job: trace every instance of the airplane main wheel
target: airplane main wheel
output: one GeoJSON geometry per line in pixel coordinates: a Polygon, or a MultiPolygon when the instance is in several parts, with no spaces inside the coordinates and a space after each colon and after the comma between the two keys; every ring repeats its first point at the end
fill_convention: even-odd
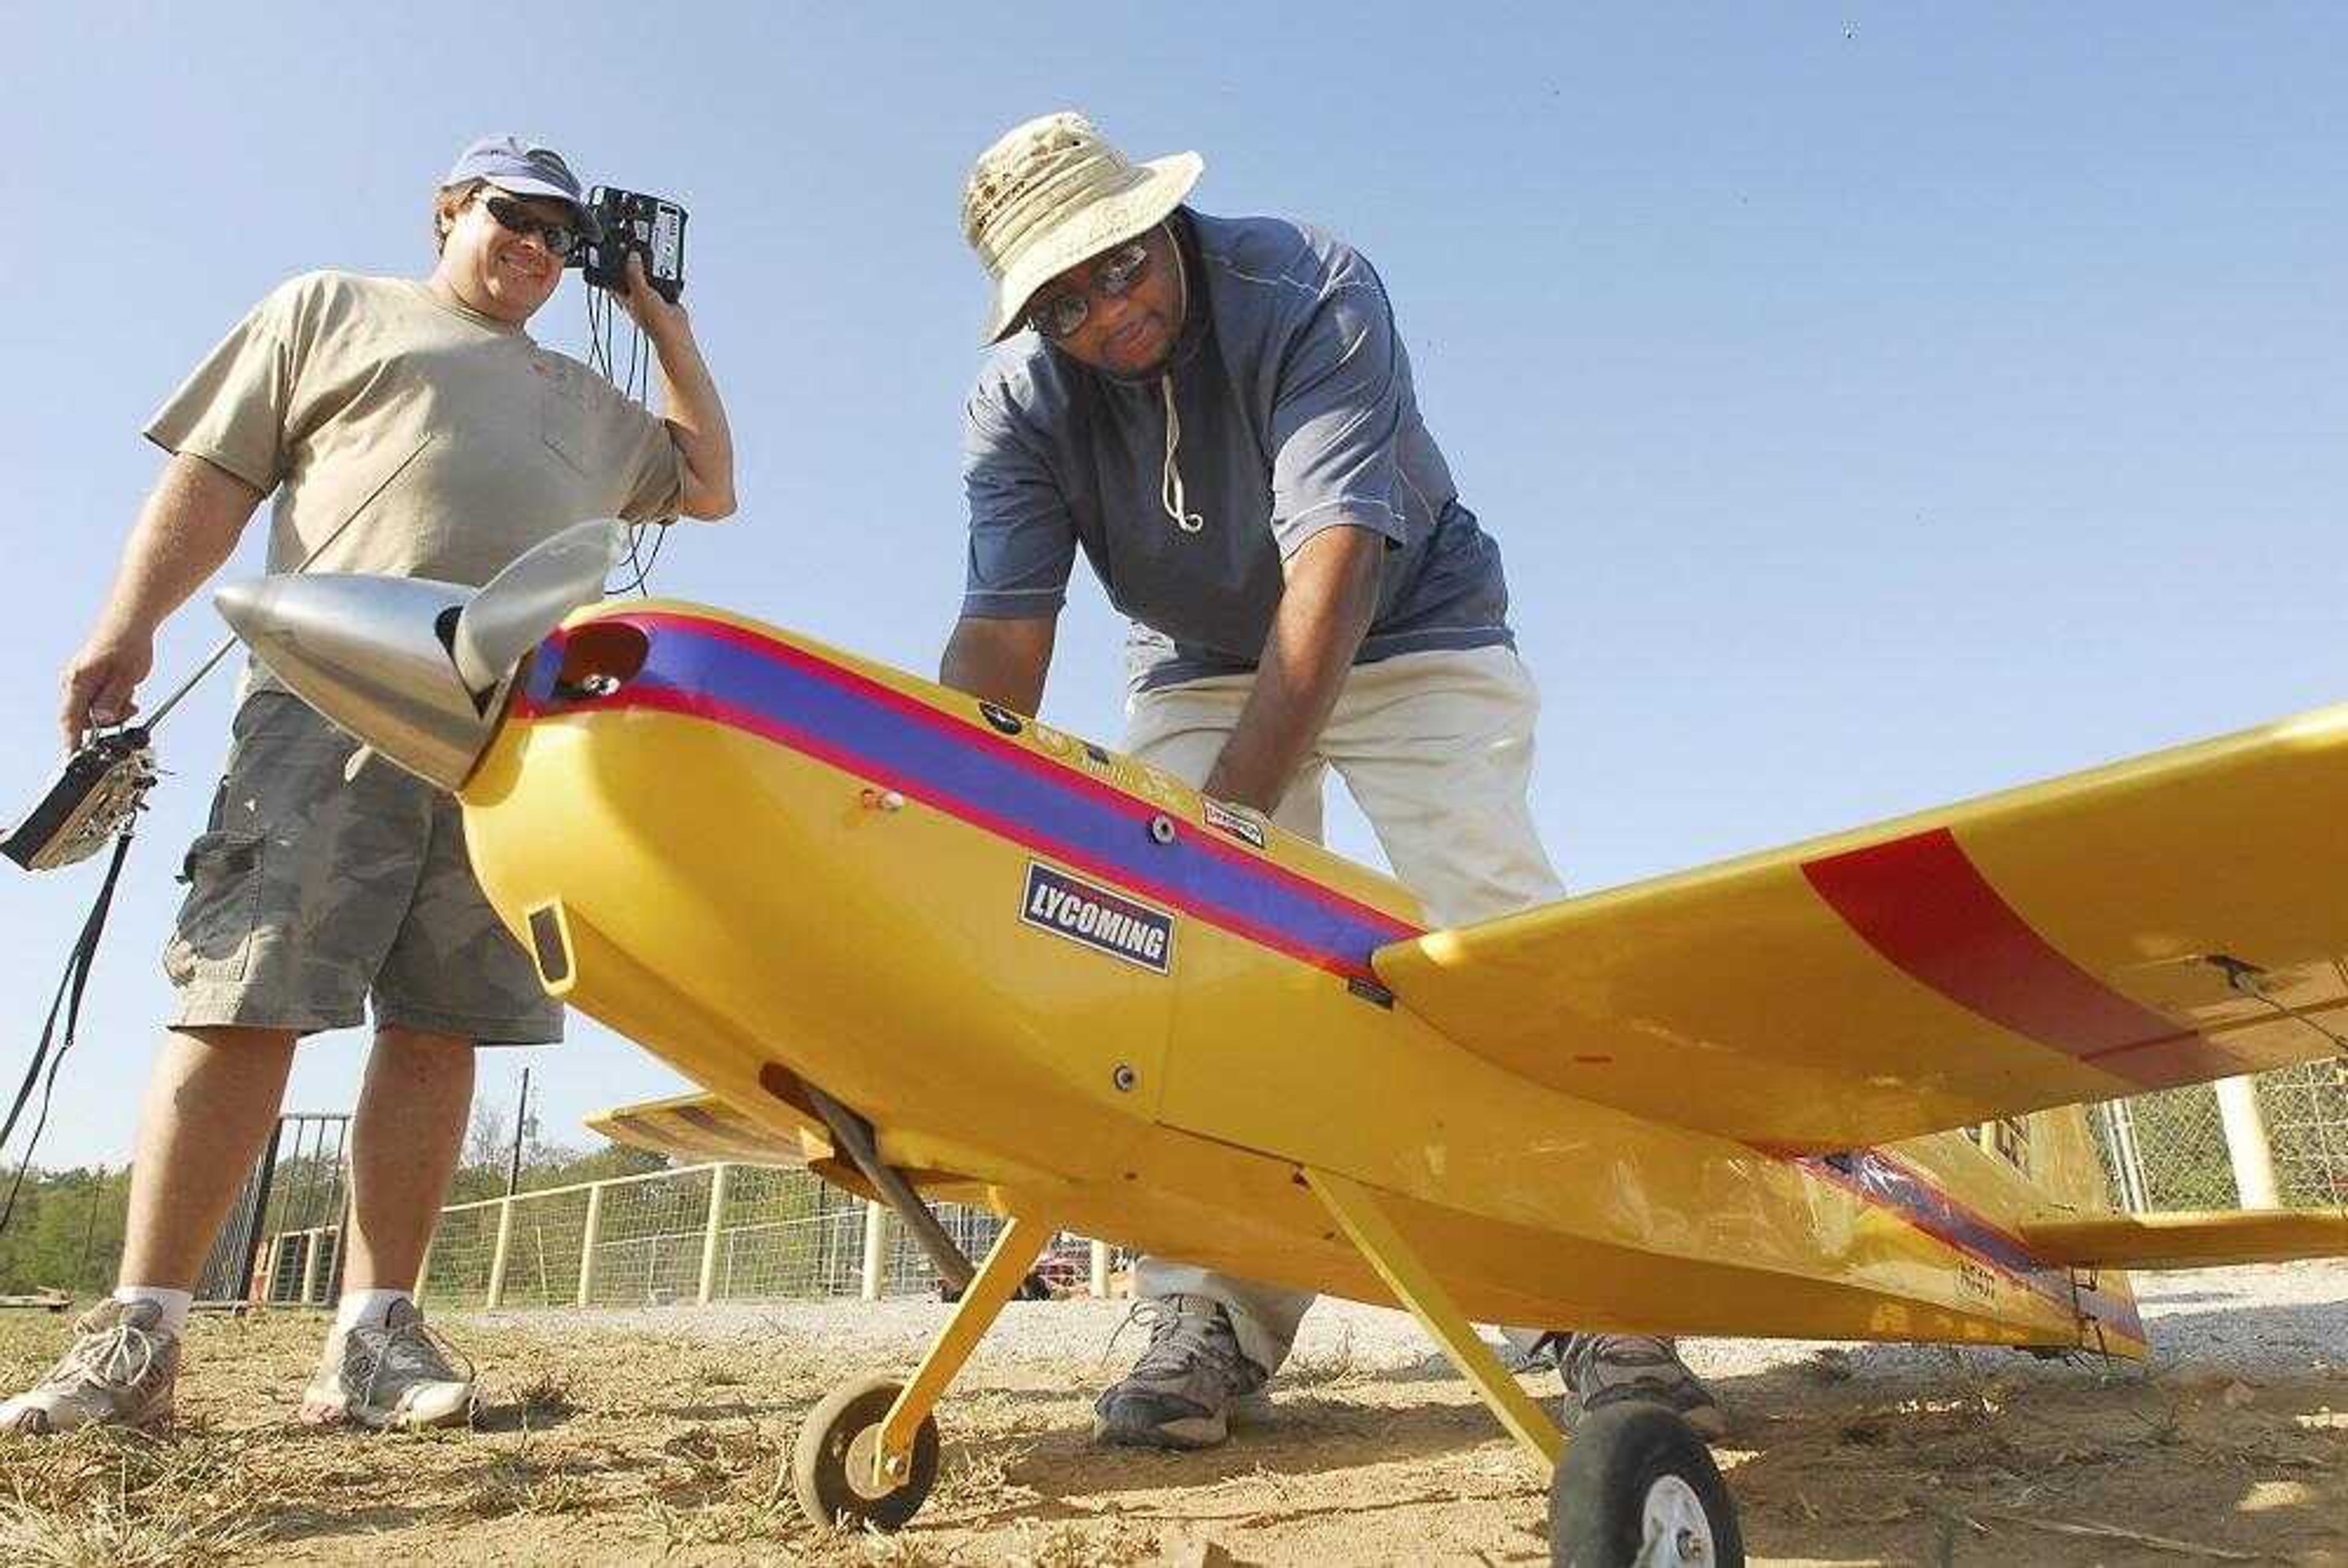
{"type": "Polygon", "coordinates": [[[1577,1424],[1552,1481],[1550,1522],[1552,1568],[1744,1568],[1744,1549],[1733,1501],[1704,1441],[1679,1415],[1659,1405],[1626,1403],[1601,1409],[1577,1424]]]}
{"type": "Polygon", "coordinates": [[[926,1416],[917,1431],[907,1474],[891,1487],[874,1488],[873,1460],[881,1421],[901,1390],[900,1383],[873,1376],[839,1386],[815,1406],[800,1427],[792,1455],[791,1472],[796,1498],[804,1515],[819,1527],[845,1526],[895,1531],[909,1522],[923,1503],[937,1479],[940,1446],[935,1419],[926,1416]]]}

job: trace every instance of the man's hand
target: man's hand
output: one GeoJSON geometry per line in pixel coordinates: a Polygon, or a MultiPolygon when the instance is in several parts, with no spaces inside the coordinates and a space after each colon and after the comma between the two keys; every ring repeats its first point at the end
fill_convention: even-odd
{"type": "Polygon", "coordinates": [[[624,261],[629,290],[621,297],[623,307],[640,328],[658,345],[664,335],[689,328],[689,318],[682,303],[670,302],[652,287],[643,267],[641,253],[631,248],[624,261]]]}
{"type": "Polygon", "coordinates": [[[100,627],[68,664],[62,678],[61,727],[67,751],[77,750],[93,729],[125,723],[137,711],[135,690],[152,669],[153,634],[100,627]]]}

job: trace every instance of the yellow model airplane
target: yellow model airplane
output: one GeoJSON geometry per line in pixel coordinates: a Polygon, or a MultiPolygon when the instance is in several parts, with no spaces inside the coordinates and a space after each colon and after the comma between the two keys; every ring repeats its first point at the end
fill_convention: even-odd
{"type": "Polygon", "coordinates": [[[1153,769],[1033,720],[727,612],[654,600],[592,607],[616,534],[599,523],[551,541],[481,591],[376,578],[280,578],[222,591],[223,612],[286,683],[391,759],[458,793],[480,881],[555,994],[644,1045],[709,1091],[605,1117],[613,1135],[693,1155],[790,1156],[922,1222],[922,1195],[989,1206],[1011,1221],[976,1271],[944,1258],[961,1305],[909,1381],[840,1389],[807,1422],[793,1471],[809,1513],[897,1527],[918,1510],[938,1463],[933,1404],[1060,1227],[1270,1281],[1409,1307],[1540,1464],[1555,1467],[1552,1547],[1560,1563],[1738,1561],[1735,1517],[1703,1447],[1664,1410],[1619,1406],[1565,1440],[1470,1327],[1471,1320],[1684,1334],[1936,1341],[2142,1356],[2146,1339],[2122,1268],[2348,1254],[2348,1213],[2120,1218],[2108,1212],[2081,1103],[2331,1054],[2348,1024],[2348,842],[2327,819],[2348,796],[2348,708],[1460,929],[1427,930],[1405,889],[1153,769]]]}

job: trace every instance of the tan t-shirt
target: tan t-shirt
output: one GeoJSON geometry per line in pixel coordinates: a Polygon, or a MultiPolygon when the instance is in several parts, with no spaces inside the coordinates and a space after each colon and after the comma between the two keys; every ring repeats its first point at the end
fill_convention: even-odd
{"type": "Polygon", "coordinates": [[[578,361],[538,345],[520,330],[438,300],[422,282],[321,271],[289,280],[250,313],[152,418],[144,433],[165,449],[206,459],[275,497],[268,561],[272,572],[293,571],[343,523],[363,510],[308,569],[417,577],[478,586],[537,542],[577,521],[610,515],[640,521],[675,515],[683,481],[679,455],[665,424],[578,361]]]}

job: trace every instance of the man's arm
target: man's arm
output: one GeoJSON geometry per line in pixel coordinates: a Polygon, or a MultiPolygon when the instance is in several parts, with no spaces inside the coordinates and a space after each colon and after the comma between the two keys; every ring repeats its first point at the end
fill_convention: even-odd
{"type": "Polygon", "coordinates": [[[1325,528],[1299,547],[1284,564],[1285,585],[1248,700],[1203,786],[1203,793],[1272,814],[1327,721],[1377,608],[1386,537],[1367,528],[1342,525],[1325,528]]]}
{"type": "Polygon", "coordinates": [[[685,515],[705,520],[723,518],[735,511],[734,452],[729,423],[721,399],[694,335],[685,310],[654,292],[644,275],[640,257],[631,251],[627,262],[630,288],[623,303],[653,344],[661,376],[664,419],[680,455],[682,470],[679,506],[685,515]]]}
{"type": "Polygon", "coordinates": [[[1056,640],[1056,616],[1006,620],[963,616],[957,621],[942,659],[939,682],[1025,715],[1038,712],[1056,640]]]}
{"type": "Polygon", "coordinates": [[[132,531],[106,605],[85,645],[67,666],[62,680],[61,725],[68,751],[79,745],[90,727],[123,723],[136,712],[135,689],[151,669],[154,634],[163,620],[198,589],[229,557],[263,494],[252,485],[200,457],[180,453],[169,459],[132,531]]]}

